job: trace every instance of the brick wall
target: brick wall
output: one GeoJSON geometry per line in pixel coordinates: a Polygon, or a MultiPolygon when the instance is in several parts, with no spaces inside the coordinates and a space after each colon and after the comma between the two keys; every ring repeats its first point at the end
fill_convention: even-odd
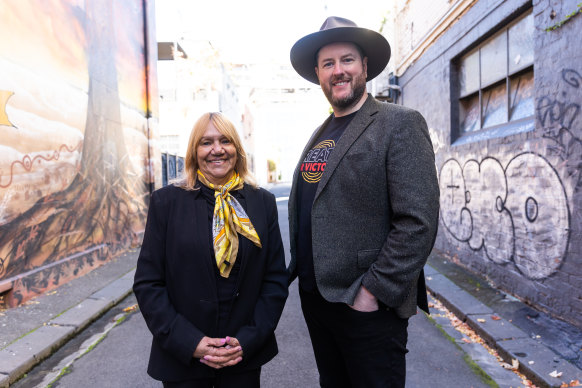
{"type": "Polygon", "coordinates": [[[400,102],[421,112],[427,120],[437,157],[436,163],[441,189],[441,216],[436,249],[508,292],[555,316],[582,328],[582,174],[582,41],[579,34],[582,29],[582,15],[578,14],[560,27],[551,31],[544,30],[578,9],[578,1],[491,1],[480,0],[476,3],[431,46],[401,77],[402,97],[400,102]],[[534,38],[534,92],[535,120],[531,129],[507,136],[475,138],[472,142],[451,143],[452,124],[456,118],[454,61],[528,9],[532,9],[535,27],[534,38]]]}
{"type": "Polygon", "coordinates": [[[395,7],[395,27],[398,32],[398,41],[394,42],[397,47],[399,55],[404,56],[413,48],[419,44],[420,40],[438,21],[447,11],[451,5],[451,0],[401,0],[396,2],[395,7]]]}

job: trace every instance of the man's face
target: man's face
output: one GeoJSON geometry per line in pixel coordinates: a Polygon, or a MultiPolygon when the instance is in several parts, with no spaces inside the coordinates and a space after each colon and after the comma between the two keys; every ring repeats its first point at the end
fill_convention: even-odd
{"type": "Polygon", "coordinates": [[[325,95],[336,113],[347,110],[359,102],[366,89],[367,67],[367,57],[362,58],[355,44],[347,42],[339,42],[323,46],[318,53],[316,71],[320,85],[325,95]]]}

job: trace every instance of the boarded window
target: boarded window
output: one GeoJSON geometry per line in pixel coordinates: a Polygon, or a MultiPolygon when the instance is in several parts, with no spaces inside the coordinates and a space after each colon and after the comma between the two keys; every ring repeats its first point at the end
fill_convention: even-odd
{"type": "Polygon", "coordinates": [[[533,36],[534,30],[532,13],[529,11],[462,57],[457,60],[459,101],[458,119],[459,135],[501,126],[510,122],[518,120],[533,119],[534,111],[534,101],[533,36]]]}

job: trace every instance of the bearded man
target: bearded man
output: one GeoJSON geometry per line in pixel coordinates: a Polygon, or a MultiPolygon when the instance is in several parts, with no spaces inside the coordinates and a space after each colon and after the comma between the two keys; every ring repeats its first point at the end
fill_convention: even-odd
{"type": "Polygon", "coordinates": [[[437,231],[439,192],[432,145],[424,118],[416,111],[397,105],[380,102],[366,92],[366,83],[382,72],[390,57],[390,46],[381,34],[358,26],[351,20],[330,16],[320,30],[297,41],[291,50],[291,62],[296,71],[307,80],[320,85],[334,111],[313,134],[302,154],[295,172],[289,202],[291,261],[288,269],[291,283],[298,276],[302,309],[312,342],[322,387],[404,387],[408,318],[416,313],[417,306],[428,312],[423,267],[432,248],[437,231]]]}

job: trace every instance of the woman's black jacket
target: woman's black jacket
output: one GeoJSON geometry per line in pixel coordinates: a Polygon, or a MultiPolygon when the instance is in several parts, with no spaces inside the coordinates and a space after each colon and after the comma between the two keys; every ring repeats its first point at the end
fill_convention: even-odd
{"type": "Polygon", "coordinates": [[[240,191],[247,206],[246,211],[260,238],[262,248],[258,248],[249,239],[241,238],[242,260],[234,299],[228,321],[226,333],[217,333],[218,305],[215,269],[211,258],[208,217],[208,207],[200,190],[188,191],[175,186],[168,186],[154,192],[151,198],[144,238],[139,257],[133,287],[141,312],[153,336],[148,372],[155,379],[166,381],[177,381],[214,376],[215,370],[192,358],[195,348],[203,336],[217,337],[221,334],[238,338],[243,350],[243,361],[234,366],[221,369],[221,373],[229,373],[256,368],[271,360],[278,352],[274,331],[282,312],[288,293],[284,252],[278,222],[277,209],[274,195],[263,189],[256,189],[246,184],[240,191]]]}

